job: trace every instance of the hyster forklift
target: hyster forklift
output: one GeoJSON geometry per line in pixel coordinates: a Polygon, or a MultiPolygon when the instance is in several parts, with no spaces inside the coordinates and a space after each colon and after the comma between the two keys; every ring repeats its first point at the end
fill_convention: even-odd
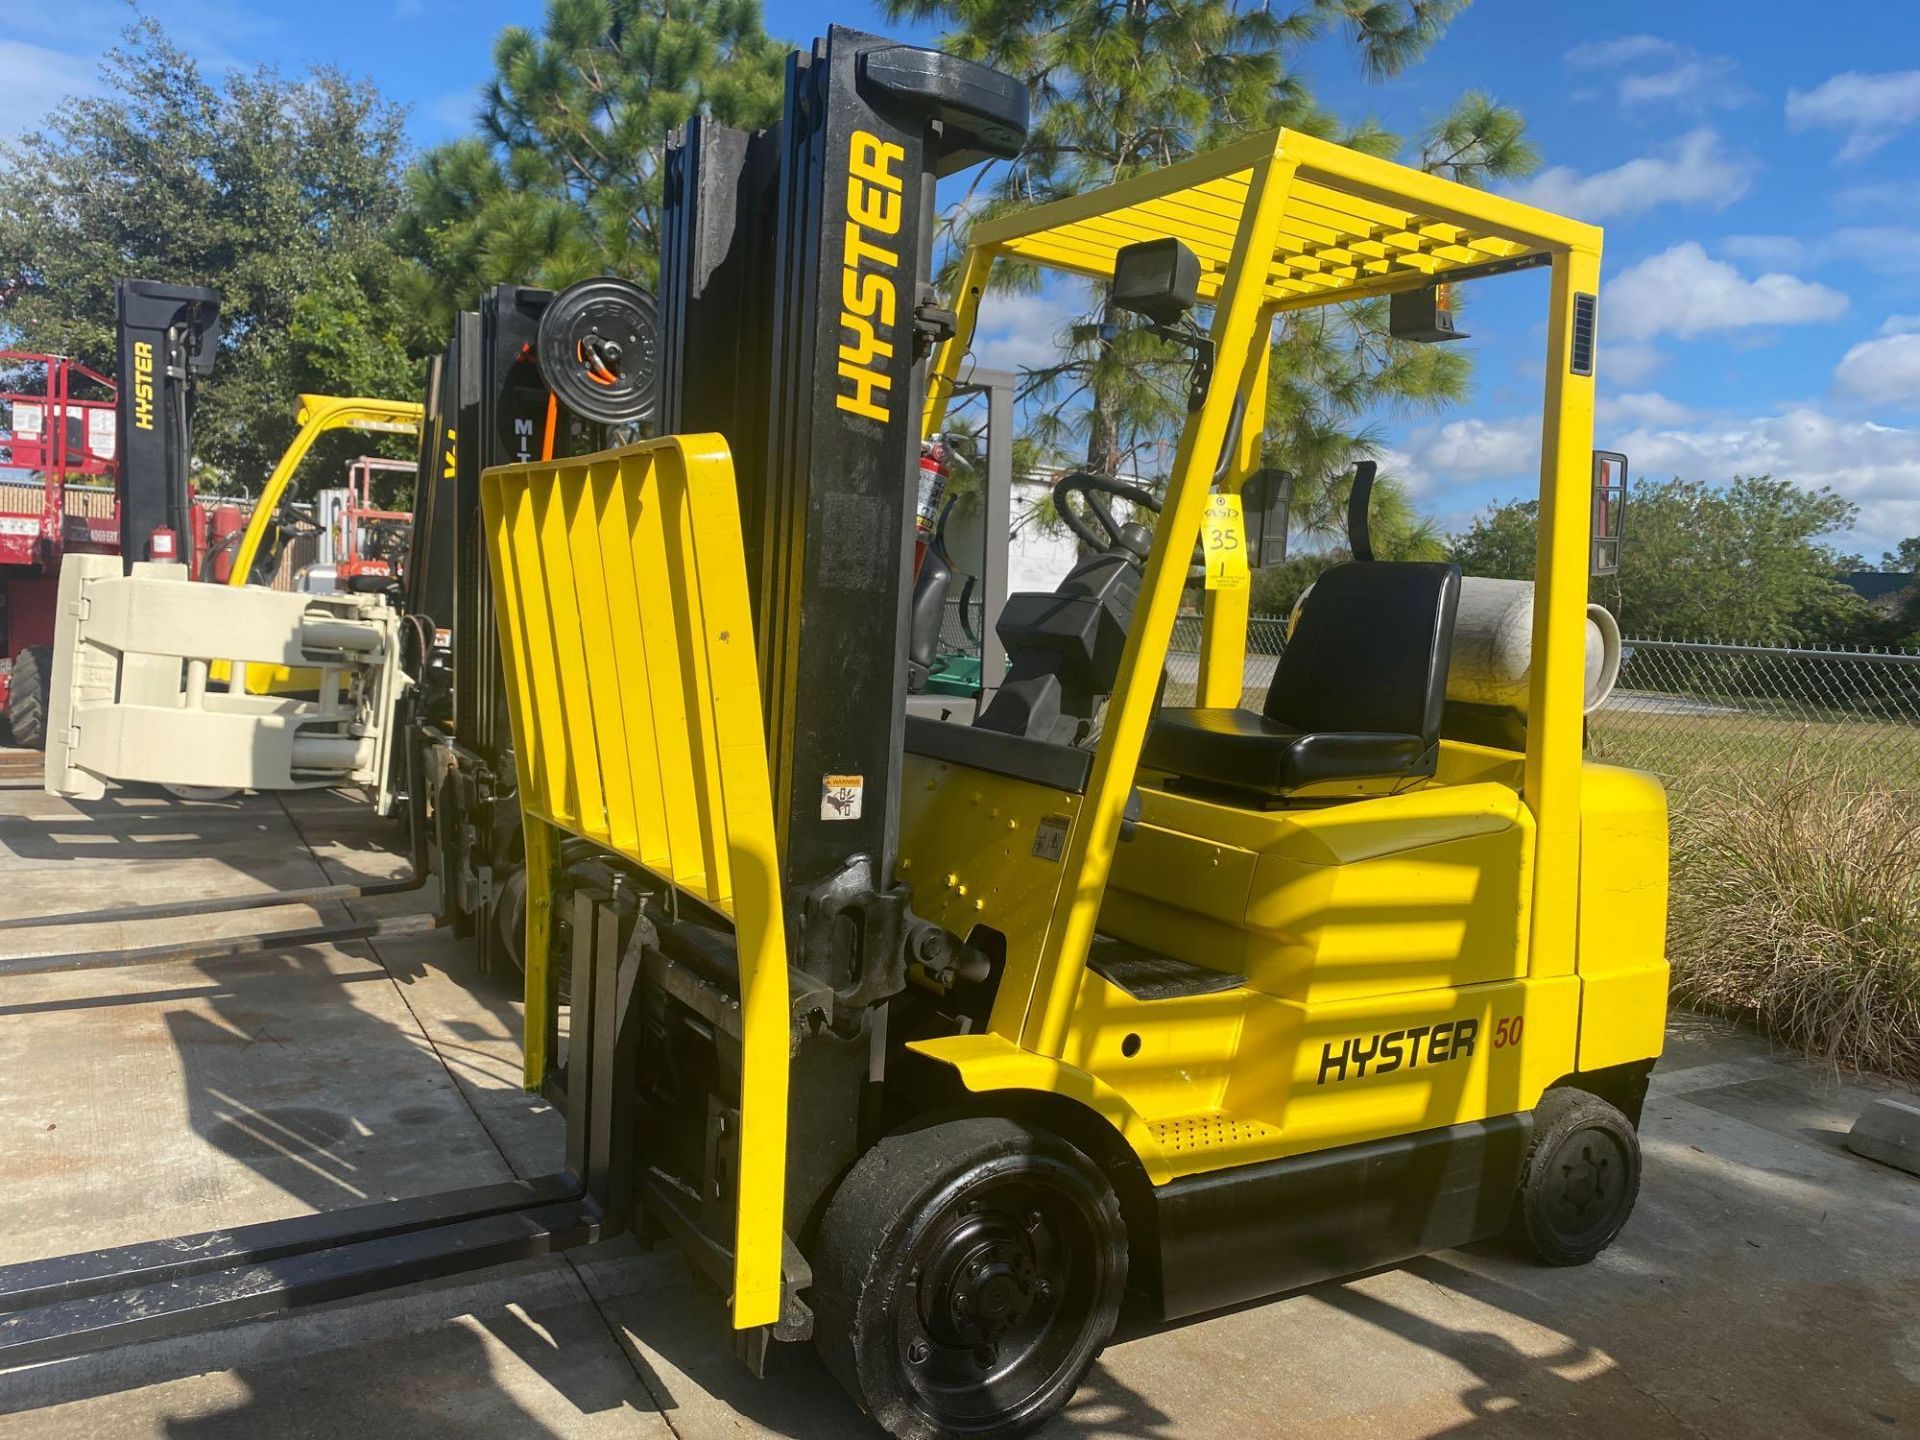
{"type": "Polygon", "coordinates": [[[771,1342],[812,1340],[855,1401],[895,1436],[998,1435],[1035,1427],[1065,1404],[1110,1336],[1125,1293],[1170,1320],[1508,1232],[1549,1264],[1586,1262],[1618,1235],[1639,1188],[1636,1124],[1664,1021],[1665,807],[1653,780],[1581,758],[1599,231],[1284,129],[1084,195],[978,224],[950,302],[929,288],[934,181],[1023,143],[1025,88],[983,66],[839,29],[791,63],[781,124],[754,136],[695,119],[666,157],[658,434],[635,445],[490,468],[481,479],[487,580],[456,555],[457,583],[485,586],[495,630],[459,629],[455,680],[499,672],[521,829],[528,1087],[565,1095],[567,1167],[554,1177],[18,1266],[0,1272],[0,1362],[19,1363],[582,1243],[622,1229],[675,1242],[723,1295],[740,1357],[759,1370],[771,1342]],[[1258,471],[1271,327],[1281,312],[1433,288],[1537,267],[1550,270],[1539,546],[1529,689],[1503,725],[1452,734],[1445,700],[1461,578],[1454,566],[1357,559],[1326,574],[1303,603],[1263,706],[1242,707],[1247,589],[1208,589],[1197,704],[1161,703],[1172,621],[1201,564],[1201,515],[1258,471]],[[1068,476],[1055,493],[1105,536],[1050,596],[1011,596],[997,620],[1008,669],[976,715],[909,714],[916,468],[965,372],[980,298],[1002,258],[1088,278],[1191,355],[1191,403],[1164,497],[1103,475],[1068,476]]]}

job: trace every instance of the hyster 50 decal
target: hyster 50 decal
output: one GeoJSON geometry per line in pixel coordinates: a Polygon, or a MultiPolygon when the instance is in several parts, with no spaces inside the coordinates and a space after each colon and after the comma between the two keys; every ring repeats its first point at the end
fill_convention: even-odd
{"type": "Polygon", "coordinates": [[[905,159],[904,148],[857,129],[850,140],[842,283],[842,338],[838,352],[838,374],[842,385],[835,404],[844,411],[883,423],[888,421],[891,380],[883,364],[894,355],[893,337],[898,306],[899,251],[876,241],[898,236],[903,218],[903,180],[897,169],[905,159]]]}
{"type": "Polygon", "coordinates": [[[1336,1049],[1331,1042],[1324,1044],[1316,1083],[1321,1085],[1353,1078],[1363,1078],[1370,1072],[1382,1076],[1403,1068],[1409,1069],[1472,1057],[1480,1023],[1474,1019],[1462,1019],[1347,1039],[1336,1049]]]}
{"type": "Polygon", "coordinates": [[[135,428],[150,431],[153,427],[153,385],[154,359],[152,343],[144,341],[135,341],[133,348],[134,375],[133,414],[135,428]]]}

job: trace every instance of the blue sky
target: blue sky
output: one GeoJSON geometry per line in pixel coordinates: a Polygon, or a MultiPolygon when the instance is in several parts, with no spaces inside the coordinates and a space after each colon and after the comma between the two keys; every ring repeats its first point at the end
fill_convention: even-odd
{"type": "MultiPolygon", "coordinates": [[[[1606,226],[1597,443],[1629,452],[1637,475],[1723,479],[1761,471],[1838,489],[1862,506],[1860,525],[1841,542],[1874,558],[1900,536],[1920,533],[1920,248],[1905,242],[1920,221],[1920,68],[1920,6],[1873,6],[1871,24],[1785,25],[1748,0],[1566,5],[1530,0],[1477,0],[1421,66],[1385,85],[1367,84],[1339,45],[1321,45],[1308,62],[1320,98],[1344,116],[1372,115],[1409,138],[1467,88],[1486,89],[1524,114],[1545,166],[1518,194],[1606,226]]],[[[368,76],[411,109],[411,136],[425,146],[464,130],[502,25],[539,22],[537,0],[337,0],[323,7],[266,0],[149,0],[147,8],[209,65],[331,63],[368,76]]],[[[1536,273],[1471,286],[1462,317],[1478,360],[1476,394],[1457,414],[1388,424],[1389,462],[1430,513],[1452,528],[1489,501],[1534,489],[1545,281],[1536,273]]],[[[68,91],[92,84],[95,61],[129,13],[120,0],[70,0],[59,6],[17,7],[0,42],[0,85],[14,129],[68,91]]],[[[1033,359],[1055,331],[1060,303],[1006,301],[985,318],[977,351],[984,362],[1033,359]]],[[[834,19],[914,38],[911,28],[887,25],[867,0],[822,5],[768,0],[768,29],[801,41],[834,19]]]]}

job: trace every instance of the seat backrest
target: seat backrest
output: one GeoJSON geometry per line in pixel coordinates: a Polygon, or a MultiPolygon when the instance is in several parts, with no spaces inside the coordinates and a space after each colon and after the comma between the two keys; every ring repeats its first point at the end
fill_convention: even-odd
{"type": "Polygon", "coordinates": [[[1305,732],[1345,731],[1420,735],[1431,745],[1438,741],[1461,573],[1453,563],[1372,561],[1341,564],[1321,575],[1306,596],[1278,664],[1264,709],[1270,719],[1305,732]]]}

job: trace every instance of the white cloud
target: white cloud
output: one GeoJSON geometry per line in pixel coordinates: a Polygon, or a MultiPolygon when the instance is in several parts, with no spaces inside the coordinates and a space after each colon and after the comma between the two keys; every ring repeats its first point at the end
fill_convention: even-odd
{"type": "Polygon", "coordinates": [[[1718,248],[1734,258],[1756,264],[1780,267],[1801,265],[1807,258],[1807,247],[1804,241],[1794,236],[1780,235],[1732,235],[1720,240],[1718,248]]]}
{"type": "Polygon", "coordinates": [[[1563,58],[1569,65],[1579,68],[1611,68],[1640,61],[1661,58],[1670,58],[1683,49],[1674,42],[1646,34],[1638,34],[1605,41],[1585,42],[1567,51],[1563,58]]]}
{"type": "Polygon", "coordinates": [[[1703,127],[1690,132],[1655,155],[1638,157],[1612,169],[1583,175],[1567,166],[1552,167],[1511,190],[1514,198],[1591,222],[1637,214],[1663,204],[1701,205],[1720,210],[1745,194],[1759,165],[1751,156],[1727,152],[1715,130],[1703,127]]]}
{"type": "Polygon", "coordinates": [[[1431,488],[1433,478],[1419,461],[1410,453],[1390,447],[1382,447],[1377,451],[1376,458],[1381,478],[1397,482],[1409,496],[1421,496],[1431,488]]]}
{"type": "Polygon", "coordinates": [[[1786,117],[1792,129],[1824,128],[1844,131],[1846,138],[1836,158],[1843,163],[1862,159],[1920,120],[1920,70],[1874,74],[1847,72],[1834,76],[1810,91],[1790,90],[1786,104],[1786,117]]]}
{"type": "Polygon", "coordinates": [[[1879,329],[1881,335],[1901,335],[1920,331],[1920,315],[1911,315],[1895,314],[1887,317],[1882,323],[1879,329]]]}
{"type": "MultiPolygon", "coordinates": [[[[1906,410],[1920,410],[1920,334],[1910,330],[1889,333],[1880,338],[1865,341],[1850,348],[1835,369],[1835,384],[1842,393],[1875,403],[1906,410]]],[[[1910,322],[1914,317],[1896,317],[1910,322]]]]}
{"type": "Polygon", "coordinates": [[[480,102],[478,92],[472,88],[447,93],[436,98],[424,107],[424,114],[449,130],[464,131],[473,126],[480,112],[480,102]]]}
{"type": "Polygon", "coordinates": [[[1017,370],[1053,364],[1060,359],[1063,330],[1084,308],[1069,294],[991,292],[983,299],[972,349],[972,360],[987,367],[1017,370]]]}
{"type": "Polygon", "coordinates": [[[1737,65],[1728,57],[1703,55],[1685,45],[1645,34],[1576,46],[1565,54],[1565,61],[1574,68],[1620,72],[1610,79],[1610,93],[1623,107],[1669,105],[1688,110],[1737,106],[1753,97],[1736,83],[1737,65]]]}
{"type": "Polygon", "coordinates": [[[1830,203],[1834,209],[1846,213],[1865,213],[1877,216],[1912,214],[1920,210],[1920,186],[1915,186],[1912,181],[1903,179],[1865,183],[1844,187],[1831,194],[1830,203]]]}
{"type": "Polygon", "coordinates": [[[1598,375],[1625,384],[1635,384],[1644,381],[1666,363],[1667,355],[1652,344],[1608,338],[1603,329],[1598,350],[1598,375]]]}
{"type": "MultiPolygon", "coordinates": [[[[1833,539],[1843,550],[1875,555],[1920,530],[1920,427],[1900,427],[1842,418],[1807,404],[1773,415],[1748,418],[1698,417],[1682,422],[1655,397],[1640,397],[1646,416],[1626,430],[1607,429],[1596,442],[1628,454],[1634,475],[1646,482],[1676,476],[1721,485],[1737,475],[1766,474],[1809,488],[1828,486],[1860,506],[1856,527],[1833,539]]],[[[1530,416],[1489,422],[1462,421],[1414,433],[1414,462],[1433,474],[1426,493],[1433,511],[1442,510],[1449,491],[1471,485],[1510,484],[1518,494],[1533,495],[1537,483],[1539,423],[1530,416]]]]}
{"type": "Polygon", "coordinates": [[[1601,325],[1628,339],[1648,339],[1667,332],[1686,340],[1707,332],[1760,326],[1812,323],[1834,319],[1847,309],[1849,299],[1838,290],[1776,271],[1748,280],[1731,265],[1711,259],[1696,242],[1684,242],[1625,270],[1611,280],[1601,325]]]}
{"type": "Polygon", "coordinates": [[[1458,482],[1507,477],[1537,473],[1542,425],[1535,415],[1488,421],[1476,418],[1452,421],[1435,429],[1424,427],[1413,435],[1417,449],[1414,463],[1424,472],[1437,476],[1442,487],[1458,482]]]}
{"type": "Polygon", "coordinates": [[[1687,407],[1656,392],[1649,391],[1600,396],[1596,405],[1596,417],[1604,424],[1678,425],[1692,419],[1695,413],[1687,407]]]}
{"type": "Polygon", "coordinates": [[[69,95],[98,94],[102,88],[90,64],[76,63],[75,58],[45,47],[0,38],[0,95],[6,96],[6,120],[0,123],[0,139],[40,128],[45,116],[69,95]]]}
{"type": "Polygon", "coordinates": [[[1640,428],[1617,438],[1616,447],[1628,453],[1635,474],[1652,479],[1675,475],[1719,483],[1739,474],[1769,474],[1812,489],[1826,484],[1861,506],[1861,516],[1854,529],[1836,539],[1842,548],[1876,554],[1906,535],[1920,533],[1920,429],[1841,419],[1808,405],[1775,416],[1718,421],[1691,428],[1640,428]]]}

